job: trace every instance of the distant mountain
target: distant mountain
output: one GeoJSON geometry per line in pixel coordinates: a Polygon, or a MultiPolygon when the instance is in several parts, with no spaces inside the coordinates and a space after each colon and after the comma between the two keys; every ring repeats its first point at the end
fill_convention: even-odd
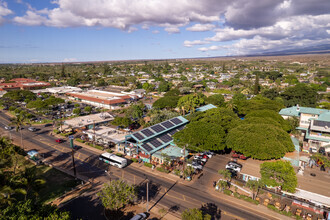
{"type": "Polygon", "coordinates": [[[289,55],[308,54],[325,54],[330,53],[330,44],[323,44],[325,45],[320,45],[312,47],[308,47],[296,49],[293,49],[278,51],[265,52],[261,53],[245,55],[248,56],[272,56],[289,55]]]}

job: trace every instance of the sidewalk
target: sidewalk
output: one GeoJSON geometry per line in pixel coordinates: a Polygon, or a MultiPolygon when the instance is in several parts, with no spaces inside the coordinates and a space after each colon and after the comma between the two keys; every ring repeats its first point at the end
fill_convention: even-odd
{"type": "MultiPolygon", "coordinates": [[[[262,205],[256,205],[224,194],[219,192],[216,192],[214,188],[211,186],[204,187],[206,186],[204,184],[202,190],[203,191],[210,194],[210,196],[215,197],[220,200],[225,200],[229,203],[236,207],[240,207],[243,210],[253,213],[259,212],[259,213],[272,219],[287,220],[292,219],[292,218],[282,215],[273,211],[262,205]]],[[[183,185],[190,186],[194,184],[195,182],[194,180],[190,181],[186,181],[172,174],[165,174],[156,170],[152,170],[151,168],[144,166],[141,162],[141,164],[136,163],[132,163],[131,166],[133,166],[137,168],[142,170],[150,175],[154,175],[159,177],[168,179],[174,181],[179,181],[177,182],[183,185]]]]}

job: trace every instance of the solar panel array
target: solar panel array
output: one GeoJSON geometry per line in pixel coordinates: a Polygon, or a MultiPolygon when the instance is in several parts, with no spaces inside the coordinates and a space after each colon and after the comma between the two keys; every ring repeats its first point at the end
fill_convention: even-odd
{"type": "Polygon", "coordinates": [[[174,123],[173,125],[170,121],[166,121],[160,124],[168,129],[174,126],[174,123]]]}
{"type": "Polygon", "coordinates": [[[150,144],[154,147],[156,148],[161,146],[163,144],[156,139],[152,139],[149,143],[150,144]]]}
{"type": "Polygon", "coordinates": [[[145,150],[149,152],[153,150],[153,148],[149,145],[147,143],[143,143],[145,144],[142,144],[142,146],[145,150]]]}
{"type": "Polygon", "coordinates": [[[162,142],[167,143],[173,140],[172,137],[167,134],[165,134],[159,137],[159,138],[162,142]]]}
{"type": "Polygon", "coordinates": [[[140,131],[142,133],[147,137],[154,135],[154,131],[153,133],[150,129],[144,129],[140,131]]]}
{"type": "Polygon", "coordinates": [[[174,123],[176,125],[180,124],[181,122],[182,124],[182,120],[179,119],[179,118],[176,118],[169,120],[174,123]]]}
{"type": "Polygon", "coordinates": [[[158,125],[155,125],[149,128],[153,129],[155,132],[159,133],[165,130],[162,126],[158,125]]]}
{"type": "Polygon", "coordinates": [[[325,127],[326,126],[330,127],[330,122],[323,121],[315,120],[313,125],[316,126],[325,127]]]}
{"type": "Polygon", "coordinates": [[[137,133],[133,134],[133,136],[137,138],[139,140],[143,140],[144,138],[141,134],[137,133]]]}

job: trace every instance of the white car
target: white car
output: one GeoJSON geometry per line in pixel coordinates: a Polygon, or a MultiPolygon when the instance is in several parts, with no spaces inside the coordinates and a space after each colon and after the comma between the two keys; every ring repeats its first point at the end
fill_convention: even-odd
{"type": "Polygon", "coordinates": [[[33,127],[29,127],[28,130],[33,132],[37,130],[37,129],[33,127]]]}
{"type": "Polygon", "coordinates": [[[202,170],[203,168],[203,166],[194,162],[191,164],[187,164],[187,166],[190,166],[194,168],[194,169],[198,169],[202,170]]]}
{"type": "Polygon", "coordinates": [[[143,220],[147,219],[147,215],[144,213],[140,213],[136,215],[129,220],[143,220]]]}
{"type": "Polygon", "coordinates": [[[4,128],[7,130],[11,130],[15,127],[9,126],[5,126],[4,128]]]}
{"type": "Polygon", "coordinates": [[[241,167],[233,164],[227,164],[226,167],[226,169],[230,169],[236,171],[236,172],[240,172],[241,171],[241,167]]]}
{"type": "Polygon", "coordinates": [[[215,154],[213,152],[209,151],[202,153],[208,156],[208,158],[213,158],[211,157],[215,154]]]}
{"type": "Polygon", "coordinates": [[[205,158],[202,157],[204,156],[196,155],[195,155],[193,159],[196,160],[200,160],[204,162],[207,162],[207,159],[205,158]]]}

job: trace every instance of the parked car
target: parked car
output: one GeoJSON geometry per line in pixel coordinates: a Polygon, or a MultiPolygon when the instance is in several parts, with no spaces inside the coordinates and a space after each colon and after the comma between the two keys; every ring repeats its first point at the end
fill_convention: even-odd
{"type": "Polygon", "coordinates": [[[147,215],[144,213],[140,213],[136,215],[129,220],[143,220],[147,219],[147,215]]]}
{"type": "Polygon", "coordinates": [[[202,161],[205,162],[207,161],[207,158],[203,158],[205,157],[199,155],[195,155],[193,158],[194,160],[197,159],[202,161]]]}
{"type": "Polygon", "coordinates": [[[213,152],[209,151],[205,151],[203,154],[208,156],[208,158],[213,158],[211,157],[215,154],[213,152]]]}
{"type": "Polygon", "coordinates": [[[11,130],[15,127],[9,126],[5,126],[4,128],[7,130],[11,130]]]}
{"type": "Polygon", "coordinates": [[[187,164],[187,166],[190,166],[194,168],[194,169],[198,169],[202,170],[203,168],[203,166],[199,164],[195,163],[197,162],[192,162],[191,164],[187,164]]]}
{"type": "Polygon", "coordinates": [[[231,161],[227,163],[226,168],[228,170],[233,170],[237,172],[240,172],[242,167],[242,165],[236,162],[231,161]]]}
{"type": "Polygon", "coordinates": [[[238,153],[234,151],[233,150],[232,158],[238,158],[244,160],[248,159],[247,158],[247,157],[242,154],[238,153]]]}
{"type": "Polygon", "coordinates": [[[64,140],[62,139],[56,139],[55,142],[60,143],[64,142],[64,140]]]}
{"type": "Polygon", "coordinates": [[[34,132],[37,130],[37,129],[33,127],[29,127],[28,130],[34,132]]]}
{"type": "Polygon", "coordinates": [[[204,166],[205,164],[206,163],[200,160],[196,159],[192,161],[200,165],[204,166]]]}
{"type": "Polygon", "coordinates": [[[234,161],[230,161],[226,164],[229,165],[238,166],[238,167],[242,168],[242,164],[238,163],[234,161]]]}

